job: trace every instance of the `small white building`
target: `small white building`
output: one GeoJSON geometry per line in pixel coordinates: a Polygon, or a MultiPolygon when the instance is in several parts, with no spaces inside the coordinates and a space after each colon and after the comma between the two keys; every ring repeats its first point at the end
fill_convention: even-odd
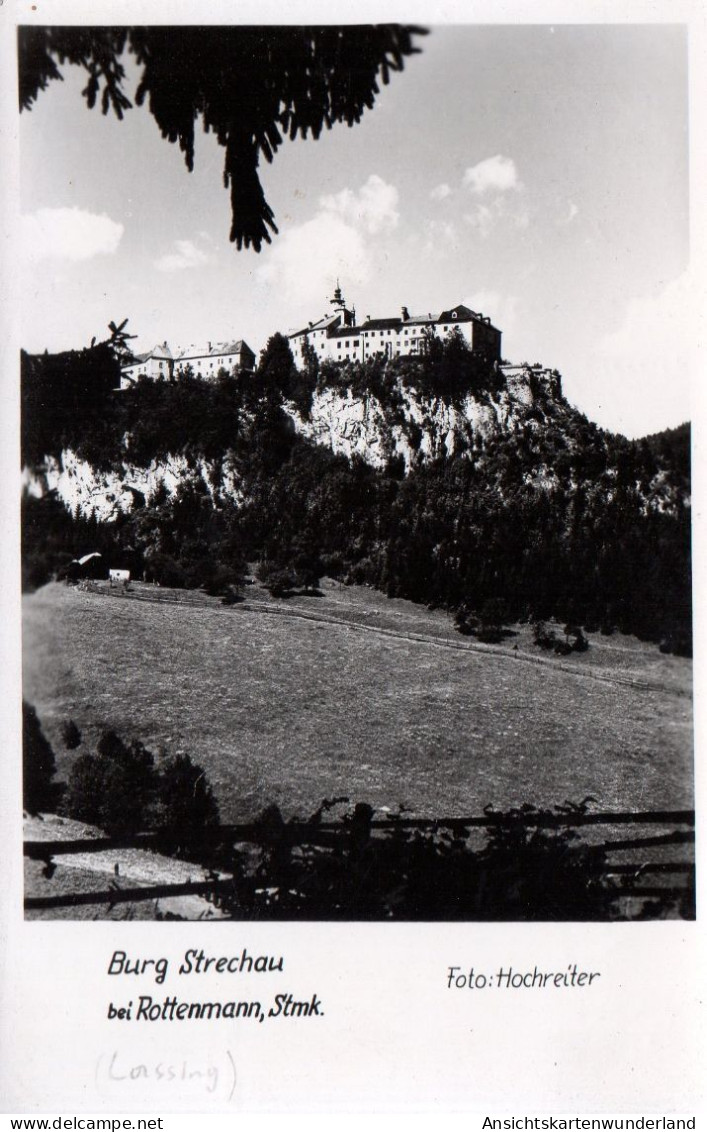
{"type": "Polygon", "coordinates": [[[222,368],[230,373],[237,369],[251,372],[255,366],[255,354],[244,340],[190,345],[177,351],[174,356],[174,372],[181,375],[189,365],[195,376],[206,378],[216,377],[222,368]]]}
{"type": "Polygon", "coordinates": [[[338,285],[330,302],[333,312],[301,329],[291,332],[288,337],[296,365],[300,368],[304,366],[306,345],[313,349],[319,361],[330,360],[337,362],[364,361],[376,356],[390,357],[419,355],[425,352],[429,335],[433,334],[443,342],[457,330],[461,334],[472,351],[487,358],[491,363],[501,360],[501,332],[491,324],[490,319],[461,304],[446,310],[411,315],[406,307],[402,308],[400,316],[372,319],[368,315],[363,323],[357,324],[355,310],[348,310],[338,285]]]}
{"type": "Polygon", "coordinates": [[[255,366],[255,354],[243,339],[175,348],[174,353],[166,342],[156,346],[147,354],[135,356],[121,367],[120,389],[124,390],[132,387],[141,376],[157,380],[167,380],[173,376],[183,374],[189,366],[194,376],[207,379],[217,377],[221,370],[231,373],[237,369],[251,372],[255,366]]]}
{"type": "Polygon", "coordinates": [[[138,378],[142,376],[151,378],[155,380],[165,380],[172,376],[173,357],[166,340],[163,344],[156,345],[149,353],[133,356],[130,361],[121,366],[120,390],[128,389],[137,382],[138,378]]]}

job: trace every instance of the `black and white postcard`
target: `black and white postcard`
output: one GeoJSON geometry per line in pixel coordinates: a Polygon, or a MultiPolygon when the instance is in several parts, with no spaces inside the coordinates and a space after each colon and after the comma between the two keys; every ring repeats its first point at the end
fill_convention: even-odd
{"type": "Polygon", "coordinates": [[[3,65],[3,437],[6,791],[3,1002],[3,1112],[140,1115],[145,1123],[177,1114],[464,1114],[474,1128],[601,1127],[576,1121],[622,1113],[634,1128],[693,1129],[703,1101],[699,960],[699,703],[692,695],[700,638],[700,431],[704,279],[704,8],[688,3],[353,6],[246,4],[0,3],[3,65]]]}

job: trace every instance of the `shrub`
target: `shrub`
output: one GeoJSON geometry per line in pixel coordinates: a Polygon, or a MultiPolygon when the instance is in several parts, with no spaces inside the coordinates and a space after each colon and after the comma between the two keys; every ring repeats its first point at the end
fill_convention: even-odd
{"type": "Polygon", "coordinates": [[[482,625],[478,630],[476,634],[478,641],[485,643],[500,643],[504,638],[504,631],[502,627],[497,625],[482,625]]]}
{"type": "MultiPolygon", "coordinates": [[[[291,833],[276,807],[269,807],[260,820],[260,845],[250,853],[227,857],[223,864],[234,873],[234,890],[219,897],[220,904],[237,915],[278,919],[484,921],[604,920],[612,917],[618,890],[607,876],[604,848],[582,844],[575,832],[567,827],[544,829],[526,822],[529,816],[543,819],[544,813],[529,806],[493,815],[484,847],[471,848],[468,828],[409,829],[392,821],[384,832],[372,829],[373,808],[361,802],[344,814],[339,832],[327,832],[326,843],[317,843],[316,831],[324,810],[347,799],[327,800],[309,820],[310,834],[306,841],[291,833]]],[[[573,808],[583,813],[585,804],[573,808]]]]}
{"type": "Polygon", "coordinates": [[[159,766],[156,784],[156,798],[152,813],[152,828],[159,832],[161,845],[167,851],[192,852],[203,849],[204,833],[218,829],[219,822],[218,806],[203,768],[192,762],[187,754],[178,754],[164,760],[159,766]]]}
{"type": "Polygon", "coordinates": [[[501,598],[489,598],[483,603],[480,613],[480,624],[476,634],[479,641],[483,643],[500,643],[506,635],[503,625],[508,615],[508,609],[506,601],[501,598]]]}
{"type": "Polygon", "coordinates": [[[85,754],[77,759],[72,769],[64,808],[66,813],[75,819],[99,826],[110,836],[128,836],[138,832],[151,830],[160,834],[160,846],[169,852],[192,853],[203,844],[204,833],[218,828],[219,816],[217,804],[203,768],[193,763],[188,755],[180,754],[164,759],[157,767],[151,752],[138,740],[127,744],[112,730],[103,733],[97,746],[97,755],[85,754]]]}
{"type": "Polygon", "coordinates": [[[278,598],[286,596],[294,590],[296,586],[296,581],[293,570],[286,568],[273,567],[259,571],[260,579],[273,597],[278,598]]]}
{"type": "Polygon", "coordinates": [[[569,651],[576,652],[583,652],[587,651],[589,647],[589,643],[585,637],[580,626],[572,623],[567,623],[564,628],[566,642],[569,646],[569,651]]]}
{"type": "Polygon", "coordinates": [[[470,609],[467,603],[464,603],[457,608],[455,613],[454,620],[457,631],[463,635],[468,636],[475,634],[479,624],[478,619],[470,609]]]}
{"type": "Polygon", "coordinates": [[[61,797],[63,786],[53,781],[56,770],[55,756],[51,745],[44,734],[34,706],[23,701],[23,806],[26,811],[33,814],[42,811],[54,811],[61,797]]]}
{"type": "Polygon", "coordinates": [[[150,556],[150,573],[153,580],[163,586],[177,588],[184,588],[187,584],[187,573],[183,566],[174,558],[165,554],[157,553],[150,556]]]}
{"type": "Polygon", "coordinates": [[[480,616],[483,624],[489,626],[502,626],[508,616],[508,609],[507,602],[502,598],[489,598],[484,603],[481,609],[480,616]]]}
{"type": "Polygon", "coordinates": [[[239,588],[229,585],[226,588],[221,598],[221,604],[229,606],[234,605],[244,601],[244,597],[239,588]]]}
{"type": "Polygon", "coordinates": [[[573,650],[571,644],[567,641],[557,640],[554,645],[554,649],[553,650],[557,655],[564,656],[571,654],[573,650]]]}
{"type": "Polygon", "coordinates": [[[325,568],[318,554],[302,546],[295,546],[279,552],[277,559],[261,562],[257,572],[259,579],[274,598],[285,597],[296,591],[317,594],[320,580],[325,568]]]}
{"type": "Polygon", "coordinates": [[[459,619],[455,615],[455,624],[458,632],[463,635],[470,636],[474,634],[475,630],[473,626],[467,619],[463,618],[459,619]]]}
{"type": "Polygon", "coordinates": [[[49,553],[44,553],[40,550],[33,550],[24,552],[22,557],[21,570],[21,586],[23,592],[32,592],[52,580],[56,566],[56,556],[49,553]]]}
{"type": "Polygon", "coordinates": [[[91,824],[104,825],[103,799],[106,787],[106,767],[94,755],[84,754],[77,759],[72,768],[63,808],[65,813],[73,819],[91,824]]]}
{"type": "Polygon", "coordinates": [[[82,739],[81,733],[75,722],[71,718],[62,724],[62,739],[67,750],[74,750],[80,746],[82,739]]]}
{"type": "Polygon", "coordinates": [[[228,591],[238,592],[245,585],[243,571],[218,561],[214,561],[204,573],[203,588],[210,596],[223,596],[228,591]]]}
{"type": "Polygon", "coordinates": [[[677,632],[664,639],[660,642],[659,648],[661,653],[674,655],[689,658],[693,656],[692,634],[690,630],[682,632],[677,632]]]}
{"type": "Polygon", "coordinates": [[[573,652],[584,652],[588,650],[589,646],[589,642],[580,629],[571,645],[573,652]]]}
{"type": "Polygon", "coordinates": [[[555,632],[544,621],[540,620],[533,623],[533,640],[536,645],[545,650],[549,650],[554,648],[557,640],[555,632]]]}
{"type": "Polygon", "coordinates": [[[87,754],[76,760],[70,775],[65,806],[67,814],[79,820],[98,825],[112,836],[128,835],[139,831],[143,826],[155,793],[154,758],[139,740],[127,745],[112,731],[107,731],[100,737],[96,756],[87,754]]]}
{"type": "MultiPolygon", "coordinates": [[[[530,826],[523,820],[529,815],[543,817],[543,812],[527,805],[498,815],[498,820],[491,828],[486,847],[479,853],[493,891],[487,898],[484,919],[493,920],[511,919],[541,921],[609,919],[617,892],[606,876],[606,859],[603,847],[583,844],[575,831],[568,827],[546,829],[530,826]]],[[[574,809],[578,812],[586,812],[586,801],[574,809]]]]}

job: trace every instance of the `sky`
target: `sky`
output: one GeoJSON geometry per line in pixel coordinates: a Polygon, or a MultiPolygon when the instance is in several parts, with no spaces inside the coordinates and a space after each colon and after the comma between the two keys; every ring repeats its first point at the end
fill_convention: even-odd
{"type": "MultiPolygon", "coordinates": [[[[223,153],[212,136],[198,136],[194,172],[188,173],[178,148],[163,140],[146,108],[131,109],[122,123],[86,108],[79,94],[86,79],[69,66],[20,120],[22,239],[22,345],[31,351],[68,349],[107,337],[107,322],[127,317],[139,352],[167,339],[171,346],[243,337],[257,353],[272,333],[296,328],[324,314],[337,280],[360,318],[442,310],[462,302],[488,316],[503,333],[503,358],[559,369],[567,398],[601,426],[635,437],[679,424],[690,417],[688,352],[694,287],[689,253],[687,33],[680,25],[512,25],[436,26],[355,127],[336,126],[317,140],[286,142],[260,175],[280,232],[260,254],[229,244],[230,203],[222,181],[223,153]]],[[[130,64],[127,92],[133,94],[137,74],[130,64]]]]}

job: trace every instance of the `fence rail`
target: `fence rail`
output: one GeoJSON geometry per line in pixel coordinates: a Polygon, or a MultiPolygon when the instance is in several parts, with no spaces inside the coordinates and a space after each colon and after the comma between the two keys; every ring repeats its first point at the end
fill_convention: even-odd
{"type": "Polygon", "coordinates": [[[204,896],[228,891],[231,886],[231,880],[210,882],[191,882],[155,885],[147,887],[122,888],[116,885],[100,891],[39,897],[27,897],[24,902],[25,910],[47,910],[59,908],[101,905],[106,905],[110,908],[119,904],[173,898],[183,896],[204,896]]]}
{"type": "MultiPolygon", "coordinates": [[[[607,855],[605,878],[619,878],[621,896],[641,899],[677,897],[694,892],[695,869],[693,852],[684,850],[695,843],[695,814],[693,810],[597,813],[579,810],[488,812],[463,818],[407,818],[399,815],[375,820],[369,807],[357,807],[352,816],[338,821],[317,820],[284,822],[277,812],[252,823],[221,826],[204,836],[204,849],[209,844],[306,845],[334,849],[346,837],[376,838],[399,831],[434,833],[447,830],[460,834],[476,829],[512,828],[549,829],[598,827],[607,839],[590,843],[607,855]],[[610,830],[635,826],[637,835],[612,840],[610,830]],[[662,850],[684,846],[681,859],[660,859],[662,850]],[[608,857],[632,851],[632,859],[613,862],[608,857]],[[645,850],[653,851],[649,860],[642,855],[645,850]],[[652,875],[653,883],[644,883],[652,875]],[[666,884],[654,883],[663,878],[666,884]]],[[[92,905],[113,905],[189,895],[208,897],[230,890],[233,880],[215,873],[203,881],[124,887],[113,880],[108,888],[101,891],[25,897],[25,910],[34,911],[92,905]]],[[[92,854],[130,849],[157,850],[163,845],[163,835],[142,832],[133,836],[58,840],[25,840],[24,853],[27,858],[56,866],[56,858],[81,854],[92,854]]]]}

